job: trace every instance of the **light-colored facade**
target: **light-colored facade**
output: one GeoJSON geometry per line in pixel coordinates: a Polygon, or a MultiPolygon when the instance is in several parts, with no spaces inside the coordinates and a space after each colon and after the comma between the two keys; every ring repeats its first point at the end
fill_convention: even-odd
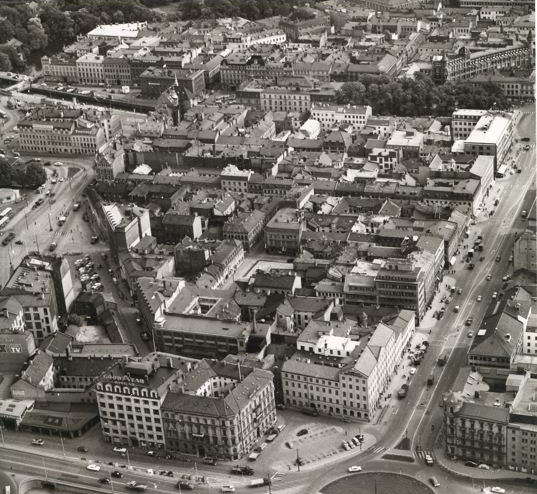
{"type": "Polygon", "coordinates": [[[310,110],[311,106],[311,96],[306,90],[305,92],[289,89],[285,89],[272,88],[263,90],[260,94],[260,106],[262,110],[269,111],[282,111],[304,113],[310,110]]]}
{"type": "Polygon", "coordinates": [[[165,448],[165,439],[161,408],[170,386],[178,377],[181,372],[189,372],[192,367],[193,363],[179,357],[157,353],[153,353],[141,358],[119,364],[108,371],[98,382],[95,389],[101,424],[102,435],[105,441],[118,445],[161,448],[165,448]]]}
{"type": "Polygon", "coordinates": [[[104,56],[98,55],[91,53],[87,53],[77,59],[76,64],[78,75],[78,79],[81,84],[94,85],[98,85],[104,83],[104,56]]]}
{"type": "Polygon", "coordinates": [[[105,134],[103,128],[85,120],[45,120],[41,121],[31,120],[24,120],[18,123],[20,148],[21,152],[40,154],[94,154],[105,144],[105,134]]]}
{"type": "Polygon", "coordinates": [[[310,113],[312,119],[319,121],[323,130],[326,130],[345,123],[351,125],[355,131],[363,129],[366,125],[367,121],[372,115],[372,108],[369,106],[355,106],[349,105],[343,106],[324,104],[317,104],[312,106],[310,113]]]}
{"type": "Polygon", "coordinates": [[[513,124],[511,114],[488,114],[481,117],[474,128],[464,142],[464,151],[470,154],[477,155],[489,155],[495,157],[497,167],[503,162],[512,144],[513,132],[513,124]]]}
{"type": "Polygon", "coordinates": [[[386,324],[380,323],[369,338],[358,339],[349,337],[349,328],[343,323],[323,323],[319,321],[311,321],[307,326],[314,325],[314,331],[309,332],[307,327],[297,341],[297,352],[282,365],[282,387],[286,405],[293,408],[315,410],[321,414],[356,420],[371,421],[380,407],[380,396],[387,388],[394,372],[401,361],[403,354],[415,329],[414,316],[410,311],[402,311],[398,317],[386,324]]]}
{"type": "Polygon", "coordinates": [[[537,235],[533,232],[525,230],[515,242],[513,248],[513,270],[516,271],[520,269],[523,269],[533,273],[537,272],[537,235]]]}
{"type": "Polygon", "coordinates": [[[43,74],[45,80],[51,80],[72,83],[78,83],[79,79],[79,76],[75,59],[68,58],[48,57],[44,55],[41,59],[43,74]]]}
{"type": "Polygon", "coordinates": [[[297,253],[299,249],[302,234],[305,229],[304,221],[299,212],[290,208],[279,210],[267,224],[264,231],[265,239],[265,248],[267,251],[280,252],[297,253]]]}
{"type": "Polygon", "coordinates": [[[167,447],[170,450],[202,457],[207,456],[229,460],[237,460],[250,453],[258,441],[276,423],[273,377],[268,371],[247,367],[239,364],[204,360],[182,382],[181,389],[169,393],[163,405],[163,417],[167,447]]]}

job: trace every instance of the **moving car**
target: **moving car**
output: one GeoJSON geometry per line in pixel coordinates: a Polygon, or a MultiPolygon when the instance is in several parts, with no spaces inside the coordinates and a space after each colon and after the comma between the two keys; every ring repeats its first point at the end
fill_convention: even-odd
{"type": "Polygon", "coordinates": [[[126,448],[122,447],[115,447],[113,448],[113,452],[114,452],[122,454],[126,454],[127,450],[126,448]]]}
{"type": "Polygon", "coordinates": [[[86,453],[88,452],[88,448],[84,446],[79,446],[77,449],[77,451],[82,453],[86,453]]]}
{"type": "Polygon", "coordinates": [[[478,465],[476,462],[470,461],[466,461],[465,464],[465,466],[472,467],[476,468],[478,465]]]}
{"type": "Polygon", "coordinates": [[[86,469],[92,471],[99,472],[101,468],[100,465],[94,464],[91,464],[87,465],[86,469]]]}
{"type": "Polygon", "coordinates": [[[467,326],[471,326],[473,322],[473,317],[468,317],[465,323],[466,325],[467,326]]]}
{"type": "Polygon", "coordinates": [[[195,488],[193,483],[186,481],[182,480],[184,481],[179,481],[177,485],[178,489],[187,490],[194,490],[195,488]]]}
{"type": "Polygon", "coordinates": [[[489,282],[492,278],[492,275],[490,274],[488,274],[486,278],[489,282]]]}
{"type": "Polygon", "coordinates": [[[485,470],[490,470],[490,466],[486,464],[479,464],[477,468],[485,470]]]}
{"type": "Polygon", "coordinates": [[[496,299],[498,295],[497,292],[494,292],[492,296],[492,299],[496,299]]]}
{"type": "Polygon", "coordinates": [[[428,454],[425,457],[425,463],[430,466],[432,466],[434,463],[434,461],[432,457],[428,454]]]}
{"type": "Polygon", "coordinates": [[[472,338],[474,336],[474,332],[473,331],[469,331],[467,336],[470,338],[472,338]]]}
{"type": "Polygon", "coordinates": [[[506,492],[507,491],[503,488],[496,486],[490,489],[491,492],[497,494],[505,494],[506,492]]]}
{"type": "Polygon", "coordinates": [[[360,466],[351,466],[348,468],[348,472],[351,473],[360,472],[362,471],[362,467],[360,466]]]}
{"type": "Polygon", "coordinates": [[[441,485],[435,477],[431,477],[429,480],[432,486],[434,487],[438,487],[441,485]]]}
{"type": "Polygon", "coordinates": [[[110,479],[105,477],[106,478],[101,478],[99,479],[99,483],[104,484],[110,484],[110,479]]]}
{"type": "Polygon", "coordinates": [[[123,478],[123,474],[121,472],[117,471],[113,471],[111,474],[112,477],[117,478],[123,478]]]}
{"type": "Polygon", "coordinates": [[[480,295],[478,295],[477,300],[476,298],[477,302],[481,302],[482,300],[482,296],[480,295]]]}
{"type": "Polygon", "coordinates": [[[33,439],[31,443],[33,445],[43,446],[45,442],[44,441],[43,439],[33,439]]]}
{"type": "Polygon", "coordinates": [[[221,492],[226,493],[233,493],[235,492],[235,488],[231,485],[225,485],[221,487],[221,492]]]}
{"type": "Polygon", "coordinates": [[[140,491],[145,491],[147,488],[147,486],[143,484],[140,484],[135,481],[131,481],[126,484],[126,488],[129,490],[140,491]]]}

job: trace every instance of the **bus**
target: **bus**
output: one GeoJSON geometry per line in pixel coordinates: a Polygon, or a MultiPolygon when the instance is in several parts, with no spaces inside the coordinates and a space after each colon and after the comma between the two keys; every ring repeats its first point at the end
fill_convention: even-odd
{"type": "Polygon", "coordinates": [[[0,213],[0,218],[6,217],[7,216],[12,212],[12,208],[11,207],[7,207],[1,212],[0,213]]]}
{"type": "Polygon", "coordinates": [[[0,218],[0,228],[2,228],[7,225],[8,221],[9,223],[9,217],[7,216],[3,216],[5,217],[0,218]]]}

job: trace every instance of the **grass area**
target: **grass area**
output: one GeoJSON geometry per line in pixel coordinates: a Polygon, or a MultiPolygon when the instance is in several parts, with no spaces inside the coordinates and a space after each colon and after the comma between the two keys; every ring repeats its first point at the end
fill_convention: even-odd
{"type": "Polygon", "coordinates": [[[67,172],[67,177],[70,178],[74,177],[78,172],[79,174],[80,169],[76,167],[73,167],[69,166],[67,172]]]}
{"type": "Polygon", "coordinates": [[[411,443],[409,438],[405,437],[396,445],[394,449],[401,450],[410,451],[411,443]]]}

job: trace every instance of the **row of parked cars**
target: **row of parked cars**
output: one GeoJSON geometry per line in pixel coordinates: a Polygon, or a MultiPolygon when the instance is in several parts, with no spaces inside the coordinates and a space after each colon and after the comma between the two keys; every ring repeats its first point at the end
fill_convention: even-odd
{"type": "Polygon", "coordinates": [[[353,437],[349,440],[343,441],[342,445],[345,451],[348,451],[355,448],[356,447],[361,445],[361,444],[364,440],[364,435],[362,434],[357,434],[357,435],[353,437]]]}
{"type": "Polygon", "coordinates": [[[88,289],[95,291],[102,291],[103,287],[102,283],[100,281],[100,275],[95,271],[95,267],[94,263],[89,255],[87,255],[82,258],[76,260],[74,264],[79,274],[82,285],[88,289]]]}

